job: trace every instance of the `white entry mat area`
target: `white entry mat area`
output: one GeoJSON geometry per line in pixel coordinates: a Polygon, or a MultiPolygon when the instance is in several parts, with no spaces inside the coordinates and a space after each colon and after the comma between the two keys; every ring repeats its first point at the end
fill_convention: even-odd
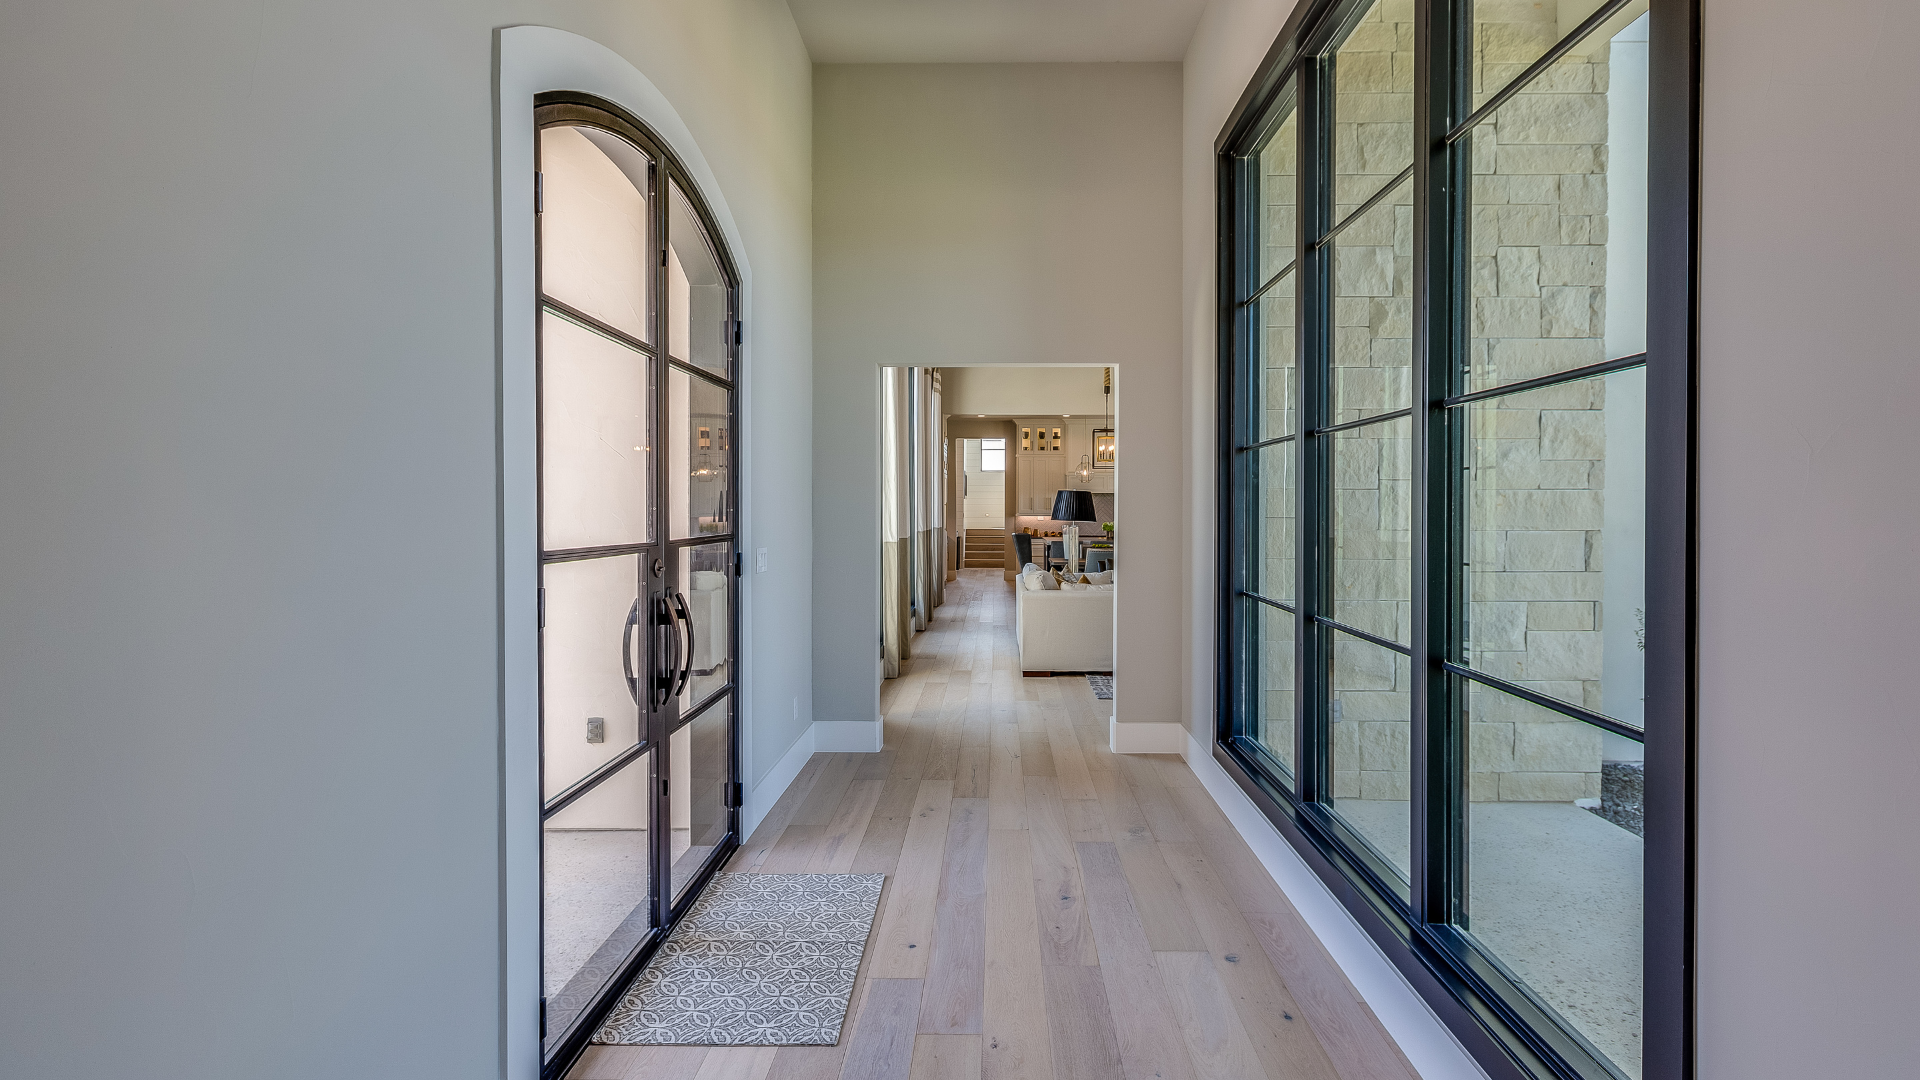
{"type": "Polygon", "coordinates": [[[593,1036],[596,1043],[620,1045],[833,1045],[839,1040],[855,979],[882,891],[884,875],[718,873],[593,1036]]]}

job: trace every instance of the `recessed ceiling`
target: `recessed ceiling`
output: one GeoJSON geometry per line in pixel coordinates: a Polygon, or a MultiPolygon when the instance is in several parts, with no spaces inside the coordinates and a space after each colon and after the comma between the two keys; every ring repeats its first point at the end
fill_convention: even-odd
{"type": "Polygon", "coordinates": [[[1182,59],[1206,0],[788,0],[814,62],[827,63],[1176,61],[1182,59]]]}

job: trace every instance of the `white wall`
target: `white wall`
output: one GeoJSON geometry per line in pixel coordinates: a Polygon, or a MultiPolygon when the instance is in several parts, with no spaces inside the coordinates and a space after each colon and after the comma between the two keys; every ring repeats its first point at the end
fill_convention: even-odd
{"type": "Polygon", "coordinates": [[[810,67],[784,3],[772,0],[584,5],[519,2],[322,5],[49,3],[0,6],[0,206],[0,735],[0,1076],[284,1079],[501,1075],[500,701],[493,28],[539,22],[587,34],[623,52],[674,101],[720,181],[754,272],[748,375],[748,547],[769,547],[771,570],[748,578],[757,617],[747,642],[757,696],[748,758],[759,775],[798,737],[809,691],[810,479],[810,393],[810,67]]]}
{"type": "Polygon", "coordinates": [[[946,411],[963,416],[978,415],[1020,417],[1071,415],[1078,417],[1106,415],[1114,400],[1103,392],[1103,369],[1099,367],[1028,367],[1013,369],[990,367],[952,367],[943,369],[946,411]]]}
{"type": "Polygon", "coordinates": [[[1186,551],[1181,541],[1178,292],[1178,145],[1180,68],[1174,64],[818,66],[815,70],[815,511],[815,711],[822,719],[871,720],[878,714],[878,559],[864,538],[877,536],[878,366],[1113,363],[1125,385],[1117,426],[1128,437],[1119,500],[1126,509],[1127,565],[1160,571],[1131,571],[1119,603],[1119,719],[1170,722],[1178,717],[1178,690],[1168,665],[1180,648],[1180,626],[1157,613],[1178,610],[1186,551]]]}
{"type": "Polygon", "coordinates": [[[1910,914],[1920,881],[1914,798],[1920,787],[1920,726],[1915,725],[1914,652],[1920,637],[1920,503],[1913,415],[1920,398],[1920,365],[1912,315],[1920,278],[1920,223],[1913,180],[1920,167],[1920,80],[1906,54],[1920,35],[1920,7],[1895,2],[1810,6],[1785,0],[1707,0],[1704,12],[1700,475],[1699,1048],[1702,1080],[1784,1080],[1815,1075],[1907,1075],[1920,1057],[1920,939],[1910,914]]]}

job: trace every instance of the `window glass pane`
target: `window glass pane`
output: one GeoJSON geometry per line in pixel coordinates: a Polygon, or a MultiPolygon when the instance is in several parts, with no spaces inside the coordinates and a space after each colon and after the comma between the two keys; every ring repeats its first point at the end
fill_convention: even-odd
{"type": "Polygon", "coordinates": [[[1004,472],[1006,467],[1005,439],[981,439],[981,455],[980,472],[1004,472]]]}
{"type": "MultiPolygon", "coordinates": [[[[1477,0],[1473,5],[1473,100],[1475,108],[1499,92],[1602,6],[1607,0],[1477,0]]],[[[1648,11],[1648,0],[1634,0],[1575,48],[1575,54],[1593,46],[1586,43],[1609,40],[1619,29],[1648,11]]],[[[1577,70],[1558,71],[1557,67],[1541,76],[1576,84],[1597,75],[1604,90],[1605,70],[1582,72],[1577,70]]]]}
{"type": "Polygon", "coordinates": [[[1334,146],[1335,222],[1343,218],[1413,163],[1414,5],[1403,0],[1376,0],[1334,53],[1335,111],[1334,146]]]}
{"type": "Polygon", "coordinates": [[[733,581],[733,548],[729,542],[685,548],[679,552],[678,588],[691,613],[693,650],[687,683],[680,693],[679,708],[682,715],[727,685],[731,676],[731,588],[733,581]]]}
{"type": "Polygon", "coordinates": [[[1410,406],[1412,283],[1412,183],[1406,181],[1387,198],[1347,226],[1335,239],[1333,320],[1332,423],[1341,423],[1410,406]]]}
{"type": "Polygon", "coordinates": [[[729,814],[724,805],[724,787],[728,774],[731,701],[724,698],[668,737],[673,771],[668,787],[672,819],[672,893],[675,901],[724,839],[729,829],[729,814]]]}
{"type": "Polygon", "coordinates": [[[617,556],[545,564],[540,571],[544,593],[544,624],[540,631],[541,657],[543,802],[551,799],[641,740],[638,705],[625,678],[629,663],[636,674],[646,670],[645,628],[626,634],[627,619],[640,591],[641,556],[617,556]],[[635,651],[623,660],[622,645],[626,643],[635,651]]]}
{"type": "Polygon", "coordinates": [[[548,1041],[563,1035],[615,974],[621,962],[652,927],[649,804],[654,754],[648,751],[543,823],[543,992],[548,1000],[548,1041]]]}
{"type": "Polygon", "coordinates": [[[548,312],[541,315],[541,548],[548,551],[647,542],[650,537],[650,357],[548,312]]]}
{"type": "Polygon", "coordinates": [[[1251,399],[1260,403],[1253,441],[1264,441],[1296,432],[1298,406],[1296,316],[1296,273],[1289,271],[1252,305],[1249,316],[1253,319],[1255,360],[1252,371],[1255,382],[1251,399]]]}
{"type": "Polygon", "coordinates": [[[1411,670],[1407,657],[1337,631],[1332,631],[1332,678],[1330,766],[1333,778],[1335,810],[1401,875],[1400,890],[1405,895],[1405,880],[1409,877],[1410,703],[1411,670]]]}
{"type": "Polygon", "coordinates": [[[1260,235],[1260,266],[1254,288],[1264,285],[1295,259],[1297,247],[1296,223],[1298,139],[1297,112],[1290,112],[1257,155],[1260,235]]]}
{"type": "Polygon", "coordinates": [[[1471,293],[1472,303],[1468,385],[1472,391],[1509,384],[1644,351],[1646,298],[1648,61],[1647,20],[1643,17],[1569,55],[1475,128],[1472,134],[1471,293]]]}
{"type": "Polygon", "coordinates": [[[727,334],[729,330],[728,282],[691,204],[676,184],[670,184],[672,193],[668,209],[669,246],[668,263],[668,351],[672,357],[726,377],[729,371],[727,334]]]}
{"type": "Polygon", "coordinates": [[[1295,614],[1250,599],[1247,604],[1256,644],[1254,653],[1257,675],[1253,737],[1284,765],[1288,775],[1279,778],[1290,788],[1295,764],[1295,614]]]}
{"type": "Polygon", "coordinates": [[[1608,762],[1600,730],[1494,690],[1468,683],[1472,784],[1468,832],[1469,928],[1474,937],[1584,1037],[1632,1078],[1640,1075],[1642,978],[1643,844],[1639,822],[1642,772],[1638,761],[1608,762]]]}
{"type": "Polygon", "coordinates": [[[1635,725],[1642,724],[1645,585],[1645,370],[1636,369],[1470,404],[1468,491],[1469,562],[1466,663],[1479,670],[1635,725]]]}
{"type": "Polygon", "coordinates": [[[1333,446],[1332,493],[1334,619],[1369,633],[1405,644],[1411,640],[1411,418],[1398,418],[1335,434],[1333,446]]]}
{"type": "Polygon", "coordinates": [[[540,130],[542,292],[642,340],[650,340],[647,317],[652,261],[649,238],[648,157],[616,136],[594,127],[556,126],[540,130]]]}
{"type": "Polygon", "coordinates": [[[731,487],[732,422],[728,389],[678,369],[669,369],[668,382],[667,488],[669,503],[666,514],[672,539],[709,534],[723,534],[731,531],[728,510],[731,487]]]}
{"type": "Polygon", "coordinates": [[[1248,569],[1249,589],[1271,599],[1292,602],[1296,593],[1295,552],[1296,548],[1295,519],[1298,505],[1295,483],[1298,448],[1293,442],[1288,442],[1252,451],[1254,473],[1252,490],[1257,493],[1256,525],[1258,529],[1257,557],[1248,569]]]}

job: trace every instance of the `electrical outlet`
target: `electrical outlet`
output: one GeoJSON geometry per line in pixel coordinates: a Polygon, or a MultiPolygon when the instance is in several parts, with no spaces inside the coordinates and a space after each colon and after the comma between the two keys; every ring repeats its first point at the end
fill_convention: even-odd
{"type": "Polygon", "coordinates": [[[605,739],[605,720],[601,717],[588,717],[587,722],[587,729],[586,742],[595,744],[604,743],[605,739]]]}
{"type": "Polygon", "coordinates": [[[762,573],[767,572],[769,565],[768,548],[759,548],[757,551],[757,571],[762,573]]]}

